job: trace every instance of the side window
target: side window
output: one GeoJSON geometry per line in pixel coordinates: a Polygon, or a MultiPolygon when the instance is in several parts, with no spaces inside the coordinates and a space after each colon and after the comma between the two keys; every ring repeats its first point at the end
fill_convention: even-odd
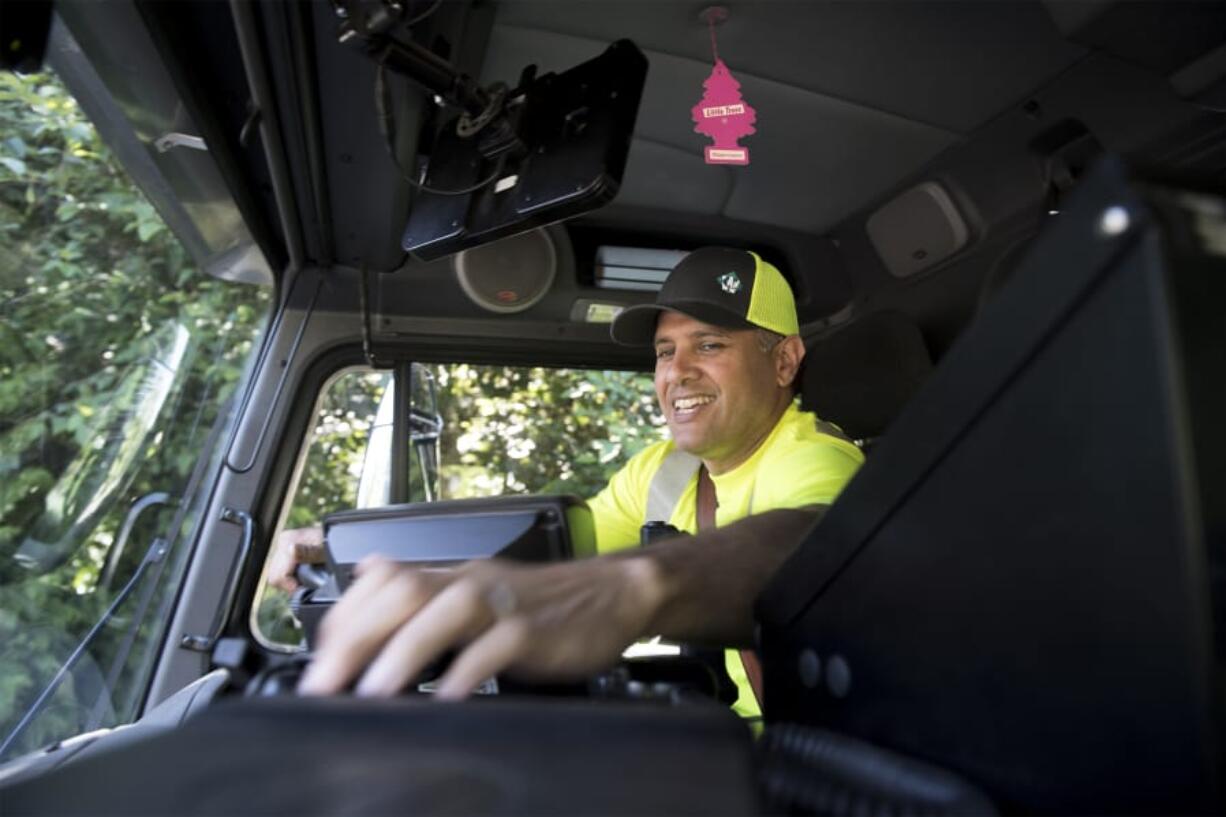
{"type": "Polygon", "coordinates": [[[0,761],[80,732],[130,721],[141,706],[154,652],[159,645],[195,518],[196,489],[206,472],[231,399],[269,310],[268,292],[257,287],[224,282],[202,273],[144,196],[124,174],[64,86],[50,73],[25,77],[0,73],[0,443],[0,761]]]}
{"type": "MultiPolygon", "coordinates": [[[[401,480],[404,500],[421,501],[530,493],[565,493],[592,497],[631,455],[663,435],[663,419],[657,409],[650,375],[630,372],[453,364],[415,364],[400,371],[410,381],[408,413],[406,455],[395,457],[393,427],[396,405],[393,373],[360,367],[345,370],[330,379],[317,404],[306,446],[299,460],[281,530],[319,525],[328,513],[358,507],[376,507],[396,500],[392,485],[397,461],[405,471],[401,480]]],[[[256,605],[256,630],[268,644],[296,648],[302,638],[285,593],[265,584],[256,605]]]]}
{"type": "MultiPolygon", "coordinates": [[[[392,425],[394,406],[394,380],[392,372],[353,367],[338,372],[327,381],[317,400],[303,449],[291,481],[291,499],[276,533],[319,526],[326,515],[340,510],[383,505],[390,502],[392,425]]],[[[263,582],[253,609],[253,630],[269,647],[297,648],[302,639],[302,629],[290,610],[290,598],[283,590],[263,582]]]]}
{"type": "Polygon", "coordinates": [[[393,377],[391,372],[357,368],[344,370],[330,380],[321,394],[309,432],[305,459],[300,460],[293,498],[285,527],[300,528],[319,524],[327,514],[340,510],[388,504],[390,500],[392,417],[394,406],[393,377]]]}

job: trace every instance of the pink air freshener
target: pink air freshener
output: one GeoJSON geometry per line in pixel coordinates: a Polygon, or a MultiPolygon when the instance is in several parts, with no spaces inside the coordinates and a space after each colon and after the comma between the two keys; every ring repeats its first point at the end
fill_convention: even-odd
{"type": "Polygon", "coordinates": [[[756,112],[741,97],[739,84],[717,54],[714,25],[726,17],[724,9],[710,9],[703,13],[710,27],[714,66],[711,74],[704,82],[704,93],[700,102],[691,109],[691,116],[696,126],[694,130],[713,139],[715,144],[704,149],[705,162],[709,164],[749,165],[749,150],[739,145],[738,140],[755,132],[756,112]]]}

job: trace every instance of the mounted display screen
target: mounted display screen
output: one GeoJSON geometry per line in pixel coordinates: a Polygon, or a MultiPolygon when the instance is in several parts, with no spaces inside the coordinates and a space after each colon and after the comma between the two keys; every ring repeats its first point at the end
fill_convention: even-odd
{"type": "Polygon", "coordinates": [[[308,645],[314,646],[318,623],[349,585],[357,565],[368,556],[377,554],[394,561],[423,568],[448,569],[472,560],[497,557],[526,562],[551,562],[591,556],[597,551],[592,514],[586,503],[574,496],[530,495],[415,503],[346,511],[327,516],[324,521],[325,543],[329,572],[319,573],[293,596],[292,609],[304,628],[308,645]]]}
{"type": "Polygon", "coordinates": [[[325,540],[329,563],[340,591],[347,587],[356,565],[369,555],[378,554],[395,561],[425,567],[449,567],[475,559],[500,557],[529,562],[549,562],[595,554],[595,536],[591,512],[583,501],[571,496],[517,496],[409,504],[342,512],[328,516],[324,521],[325,540]]]}
{"type": "Polygon", "coordinates": [[[507,93],[507,133],[488,135],[463,135],[459,122],[444,127],[431,154],[424,187],[416,194],[402,241],[403,248],[422,259],[429,260],[595,209],[611,201],[619,190],[647,71],[647,59],[632,42],[620,39],[599,56],[561,74],[550,73],[532,80],[529,70],[521,87],[507,93]]]}

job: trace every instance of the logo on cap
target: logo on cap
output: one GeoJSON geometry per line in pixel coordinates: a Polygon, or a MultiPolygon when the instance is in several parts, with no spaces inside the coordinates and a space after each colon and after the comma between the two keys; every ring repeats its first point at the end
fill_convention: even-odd
{"type": "Polygon", "coordinates": [[[742,286],[741,280],[735,272],[729,272],[720,276],[717,280],[721,288],[725,293],[732,294],[739,292],[742,286]]]}

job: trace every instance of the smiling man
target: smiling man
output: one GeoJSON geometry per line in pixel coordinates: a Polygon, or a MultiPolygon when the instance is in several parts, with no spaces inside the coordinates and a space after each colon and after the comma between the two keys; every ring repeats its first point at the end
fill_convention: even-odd
{"type": "Polygon", "coordinates": [[[779,270],[750,251],[706,247],[690,253],[673,269],[655,303],[627,308],[612,325],[613,339],[627,345],[655,346],[655,391],[673,438],[636,454],[590,504],[596,517],[599,548],[603,553],[638,545],[640,526],[649,521],[666,521],[685,532],[697,531],[699,486],[710,474],[717,498],[716,526],[767,510],[830,504],[864,459],[860,451],[834,427],[795,406],[797,376],[804,354],[793,293],[779,270]]]}
{"type": "MultiPolygon", "coordinates": [[[[793,293],[780,271],[753,252],[714,247],[692,251],[672,270],[655,303],[631,307],[618,316],[612,327],[613,338],[623,344],[655,347],[655,391],[672,437],[637,454],[589,504],[595,516],[599,551],[607,553],[639,545],[642,524],[663,521],[686,533],[727,524],[768,510],[829,505],[863,461],[863,454],[836,428],[797,408],[795,383],[804,354],[793,293]]],[[[760,712],[750,681],[753,660],[729,650],[725,667],[741,692],[734,709],[749,717],[760,712]]]]}
{"type": "MultiPolygon", "coordinates": [[[[523,566],[497,559],[474,561],[449,574],[416,570],[377,560],[362,565],[359,578],[323,621],[315,659],[301,681],[301,693],[334,694],[353,680],[360,695],[392,695],[447,649],[460,650],[437,687],[440,698],[462,698],[484,679],[506,670],[541,679],[578,678],[608,666],[633,640],[658,634],[677,641],[737,645],[751,644],[753,602],[758,593],[862,463],[862,453],[836,429],[795,406],[795,382],[804,355],[793,294],[781,272],[752,252],[710,247],[689,253],[671,272],[655,303],[633,307],[620,314],[611,329],[618,342],[655,348],[655,389],[673,437],[636,454],[591,502],[602,557],[542,566],[523,566]],[[698,533],[639,549],[640,529],[646,522],[668,522],[681,532],[698,533]]],[[[751,654],[728,650],[724,663],[740,694],[733,708],[749,718],[761,714],[756,691],[744,664],[755,665],[751,654]]]]}

